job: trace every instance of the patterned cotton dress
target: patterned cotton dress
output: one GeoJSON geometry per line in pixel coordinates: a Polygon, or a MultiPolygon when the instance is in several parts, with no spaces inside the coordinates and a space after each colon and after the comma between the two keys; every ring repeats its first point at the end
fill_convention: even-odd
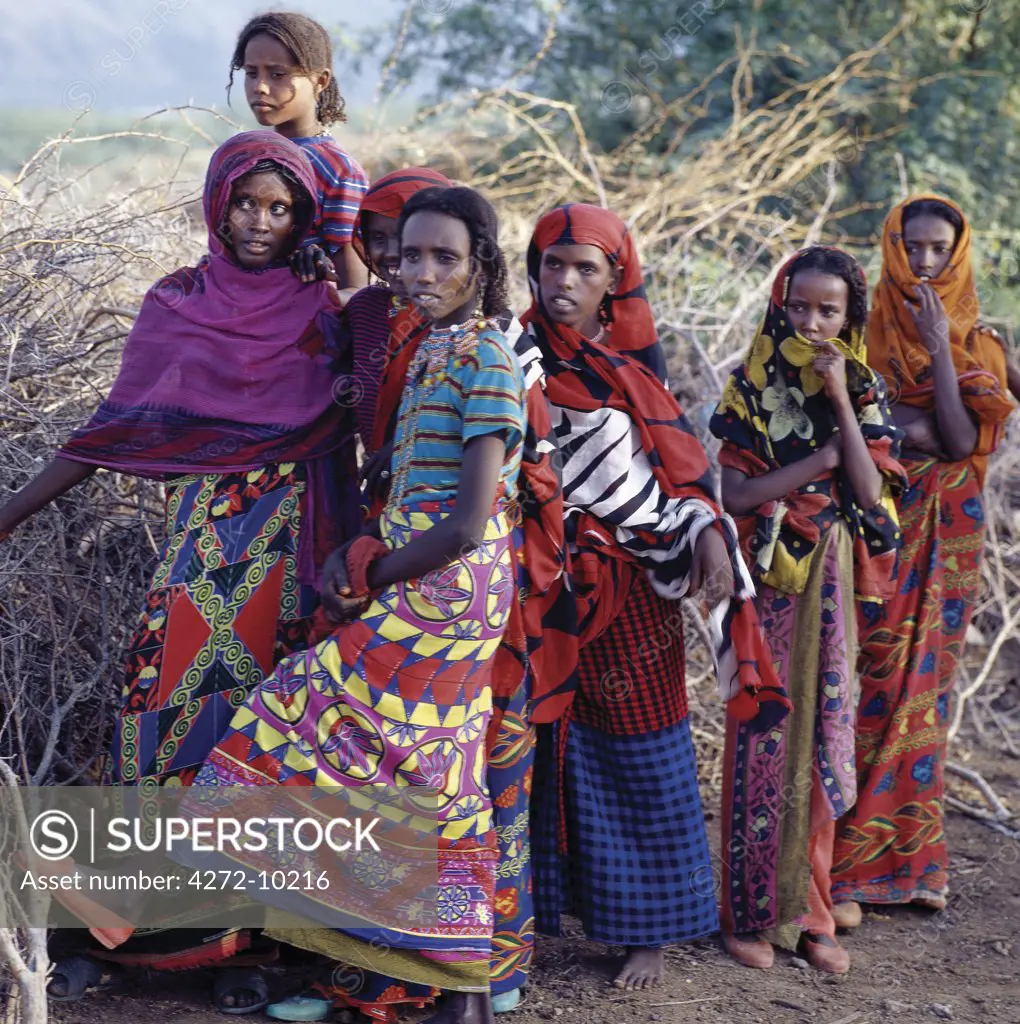
{"type": "Polygon", "coordinates": [[[356,917],[359,926],[280,934],[285,940],[404,982],[468,991],[488,990],[496,848],[485,768],[485,736],[492,709],[491,672],[515,595],[515,570],[504,497],[515,492],[524,432],[524,393],[520,369],[501,333],[489,326],[458,333],[435,331],[421,346],[408,374],[396,436],[392,493],[380,522],[382,539],[394,550],[413,542],[450,514],[457,492],[465,445],[480,435],[501,434],[507,450],[498,490],[482,544],[422,577],[384,587],[361,616],[306,652],[286,659],[237,712],[195,783],[356,788],[378,784],[401,789],[424,787],[439,791],[439,809],[434,828],[439,850],[439,880],[435,920],[418,923],[409,915],[399,923],[378,917],[378,893],[262,894],[266,902],[320,921],[323,905],[356,917]]]}

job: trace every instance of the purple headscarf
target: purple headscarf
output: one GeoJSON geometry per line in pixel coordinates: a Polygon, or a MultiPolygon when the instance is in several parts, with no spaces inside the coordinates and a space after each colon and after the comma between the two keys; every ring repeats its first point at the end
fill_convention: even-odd
{"type": "Polygon", "coordinates": [[[351,431],[342,408],[333,401],[334,375],[325,351],[324,329],[336,305],[327,283],[303,284],[285,264],[255,271],[242,268],[222,241],[221,227],[234,183],[264,161],[271,161],[306,191],[313,208],[317,191],[313,168],[301,148],[274,132],[254,131],[235,135],[214,153],[206,176],[203,203],[209,234],[209,253],[195,268],[183,268],[158,282],[145,297],[123,353],[122,366],[109,395],[90,422],[75,433],[59,453],[62,457],[139,475],[160,478],[186,473],[245,471],[278,461],[305,461],[339,447],[351,431]]]}
{"type": "MultiPolygon", "coordinates": [[[[87,425],[76,431],[58,454],[64,458],[159,480],[183,474],[241,472],[280,462],[308,462],[313,504],[316,561],[354,521],[337,535],[332,528],[351,510],[327,506],[341,497],[337,469],[346,475],[353,465],[351,411],[334,400],[334,374],[328,346],[337,305],[327,283],[303,284],[283,262],[258,271],[242,269],[225,243],[222,227],[234,184],[263,161],[271,161],[290,184],[306,191],[309,210],[314,211],[318,190],[312,165],[300,147],[272,131],[253,131],[235,135],[215,151],[206,176],[203,204],[209,235],[209,253],[194,268],[183,268],[160,281],[147,293],[124,349],[121,368],[109,395],[87,425]]],[[[302,559],[306,576],[313,574],[307,548],[302,559]]],[[[309,225],[298,224],[295,231],[295,245],[309,225]]]]}

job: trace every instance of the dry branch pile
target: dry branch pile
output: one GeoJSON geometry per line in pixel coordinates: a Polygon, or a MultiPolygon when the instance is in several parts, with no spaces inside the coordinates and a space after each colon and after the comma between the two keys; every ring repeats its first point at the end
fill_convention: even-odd
{"type": "MultiPolygon", "coordinates": [[[[745,109],[753,53],[741,52],[719,74],[732,77],[733,120],[726,134],[694,148],[702,88],[668,106],[649,111],[647,124],[613,153],[594,153],[572,107],[510,88],[468,97],[401,130],[347,141],[373,176],[407,163],[428,163],[483,190],[499,207],[505,245],[515,272],[514,299],[520,309],[527,298],[521,258],[538,214],[564,200],[604,203],[624,215],[638,239],[678,392],[693,421],[703,431],[725,374],[739,356],[763,308],[772,266],[799,245],[816,240],[851,244],[839,224],[856,210],[840,208],[840,178],[847,163],[866,158],[868,142],[833,127],[852,104],[854,76],[879,75],[869,66],[877,49],[852,56],[824,79],[795,87],[760,110],[745,109]],[[674,143],[655,154],[644,143],[670,131],[674,143]]],[[[25,168],[0,205],[0,329],[3,341],[0,499],[35,472],[69,430],[87,417],[111,383],[130,311],[153,280],[200,255],[202,234],[185,209],[199,183],[172,169],[100,190],[60,173],[63,141],[48,147],[25,168]]],[[[18,530],[0,549],[0,747],[24,780],[65,781],[94,774],[117,693],[120,647],[133,619],[161,532],[158,488],[130,479],[102,473],[18,530]]],[[[1020,616],[1020,467],[1010,444],[993,465],[988,489],[992,524],[986,589],[968,650],[958,722],[1015,755],[1020,711],[1006,684],[1015,678],[1016,644],[1011,640],[1020,616]]],[[[692,699],[706,782],[718,783],[721,732],[707,656],[695,620],[689,617],[692,699]]],[[[154,157],[164,155],[172,143],[152,132],[154,157]]],[[[188,156],[193,169],[212,147],[204,143],[188,156]]],[[[874,245],[861,254],[873,265],[874,245]]]]}

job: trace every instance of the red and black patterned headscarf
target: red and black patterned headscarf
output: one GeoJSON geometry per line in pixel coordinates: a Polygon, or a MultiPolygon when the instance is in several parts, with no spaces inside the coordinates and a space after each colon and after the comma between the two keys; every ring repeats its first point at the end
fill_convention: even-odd
{"type": "MultiPolygon", "coordinates": [[[[661,495],[670,502],[690,502],[705,529],[706,517],[719,527],[731,557],[737,589],[718,621],[717,667],[733,711],[749,721],[769,706],[761,722],[781,716],[790,705],[772,668],[753,604],[749,578],[738,554],[736,530],[717,504],[707,454],[665,383],[665,362],[643,285],[643,274],[635,245],[624,223],[610,211],[580,203],[552,210],[537,223],[526,259],[534,301],[522,320],[542,353],[547,401],[569,414],[611,409],[627,414],[661,495]],[[552,319],[544,309],[539,282],[542,253],[552,245],[596,245],[621,272],[619,285],[603,304],[607,337],[597,342],[552,319]]],[[[694,548],[689,520],[674,535],[641,528],[618,531],[614,523],[611,501],[598,515],[576,505],[571,573],[578,607],[576,629],[581,647],[595,639],[620,615],[638,574],[653,566],[656,577],[689,577],[694,548]]],[[[573,451],[570,443],[558,450],[565,488],[593,471],[601,455],[582,444],[573,451]]],[[[574,677],[565,680],[534,699],[533,721],[551,721],[570,707],[574,677]]]]}
{"type": "Polygon", "coordinates": [[[373,213],[395,220],[399,218],[405,204],[411,196],[422,190],[435,187],[450,188],[454,183],[441,173],[426,167],[410,167],[386,173],[371,185],[363,199],[353,227],[352,246],[370,271],[378,274],[377,268],[373,267],[368,257],[363,235],[365,213],[373,213]]]}
{"type": "Polygon", "coordinates": [[[534,301],[521,321],[531,330],[543,351],[547,377],[546,394],[552,405],[588,412],[605,406],[625,411],[633,420],[660,487],[669,498],[696,497],[716,507],[712,476],[705,450],[664,382],[665,358],[657,337],[654,317],[645,293],[642,269],[632,237],[621,219],[611,211],[584,204],[573,204],[552,210],[538,221],[528,250],[527,265],[534,301]],[[539,270],[542,252],[552,245],[585,244],[597,246],[622,273],[620,285],[607,301],[608,322],[606,338],[600,344],[553,320],[544,310],[539,288],[539,270]]]}

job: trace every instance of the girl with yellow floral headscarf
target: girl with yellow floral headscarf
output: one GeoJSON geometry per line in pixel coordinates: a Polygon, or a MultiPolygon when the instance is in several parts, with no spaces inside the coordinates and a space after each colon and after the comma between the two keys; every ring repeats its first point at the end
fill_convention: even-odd
{"type": "Polygon", "coordinates": [[[888,597],[895,573],[900,534],[890,491],[903,480],[896,458],[900,436],[888,409],[884,382],[865,363],[866,282],[858,263],[840,250],[813,246],[796,254],[777,273],[767,314],[743,364],[732,373],[710,426],[721,442],[723,505],[737,520],[745,553],[758,582],[757,605],[776,669],[795,708],[778,726],[741,723],[728,714],[724,781],[722,921],[725,947],[739,962],[764,969],[773,963],[772,943],[802,951],[815,967],[838,974],[849,970],[849,956],[835,939],[829,876],[836,821],[854,802],[854,687],[856,652],[855,594],[879,600],[888,597]]]}

